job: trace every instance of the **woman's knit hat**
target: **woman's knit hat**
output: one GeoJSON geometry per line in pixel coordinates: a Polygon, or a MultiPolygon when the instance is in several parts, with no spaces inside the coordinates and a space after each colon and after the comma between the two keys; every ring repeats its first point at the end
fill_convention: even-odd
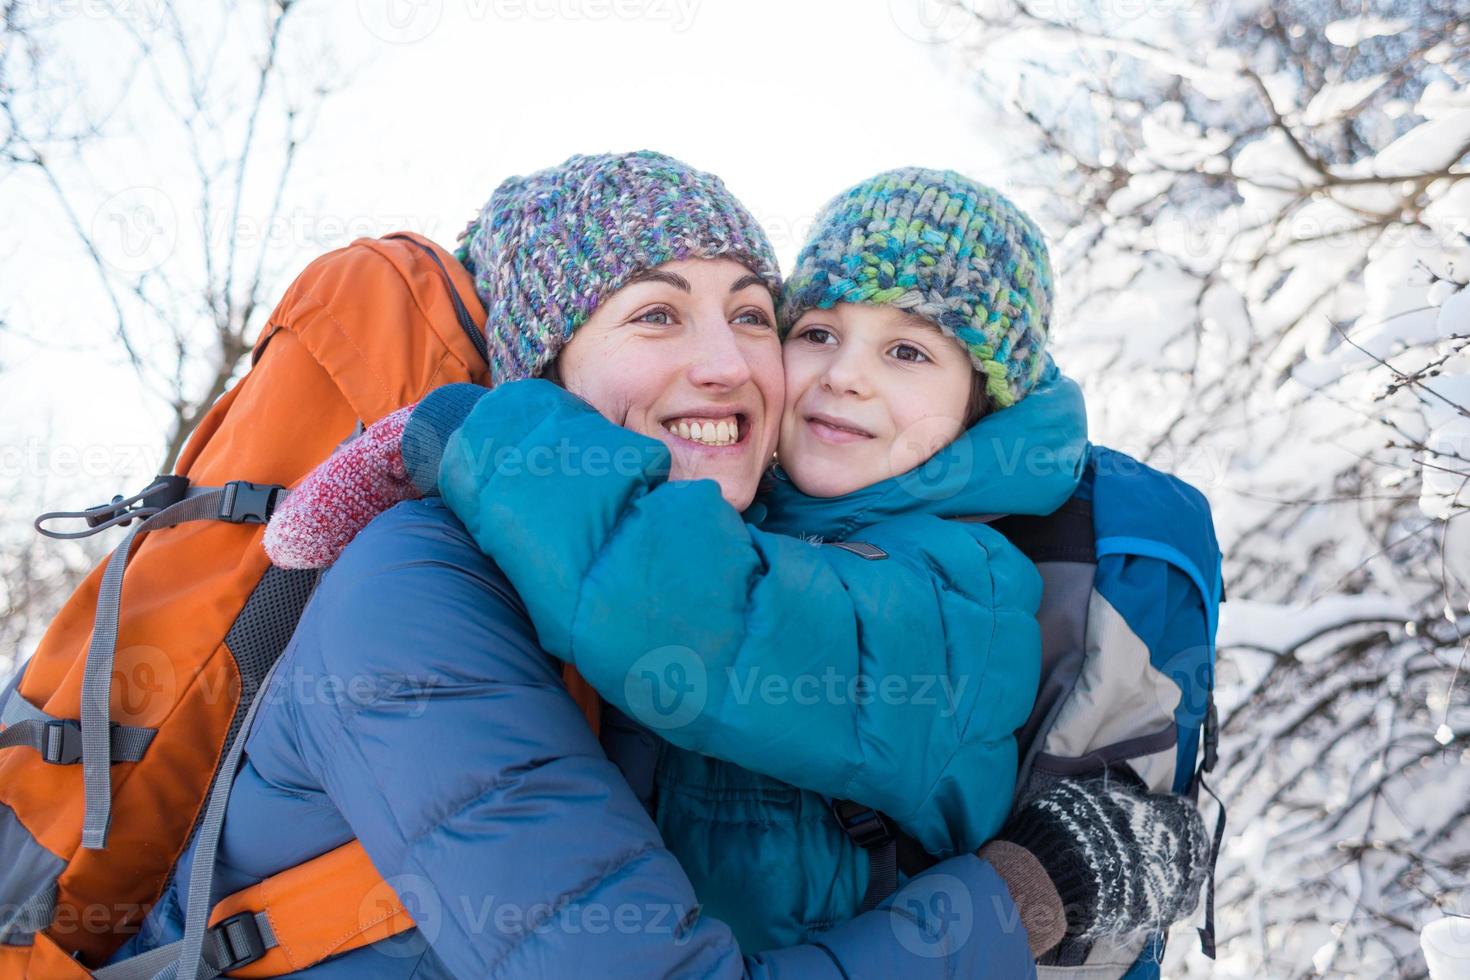
{"type": "Polygon", "coordinates": [[[1005,408],[1028,394],[1043,370],[1053,294],[1050,260],[1039,228],[1019,209],[996,191],[952,171],[904,168],[878,174],[840,194],[824,207],[785,287],[780,317],[786,330],[807,310],[847,303],[888,304],[932,321],[966,348],[976,368],[987,376],[986,392],[995,408],[1005,408]]]}
{"type": "Polygon", "coordinates": [[[488,313],[487,335],[492,382],[539,376],[602,301],[636,274],[667,262],[691,258],[733,258],[767,281],[773,292],[779,289],[778,261],[762,229],[719,179],[657,152],[640,151],[620,154],[577,155],[558,166],[505,180],[461,236],[457,256],[469,270],[488,313]]]}

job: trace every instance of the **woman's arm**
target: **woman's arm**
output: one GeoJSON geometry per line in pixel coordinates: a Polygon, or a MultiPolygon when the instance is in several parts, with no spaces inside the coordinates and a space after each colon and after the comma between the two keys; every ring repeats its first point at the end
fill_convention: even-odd
{"type": "Polygon", "coordinates": [[[484,394],[447,444],[438,474],[443,497],[520,593],[545,649],[572,662],[598,692],[673,743],[822,793],[882,809],[938,855],[971,849],[1000,827],[1008,810],[1016,762],[1012,733],[1030,711],[1039,669],[1039,578],[1031,564],[990,528],[917,515],[865,530],[866,553],[764,532],[744,522],[710,481],[666,482],[669,456],[664,444],[611,424],[583,402],[548,382],[516,382],[484,394]],[[955,841],[956,825],[982,829],[979,839],[955,841]]]}
{"type": "Polygon", "coordinates": [[[420,929],[448,968],[458,976],[542,976],[831,978],[848,977],[1021,977],[1033,975],[1025,935],[995,871],[972,855],[950,860],[910,883],[887,905],[825,933],[820,942],[743,958],[725,924],[701,915],[689,882],[559,681],[559,666],[537,648],[513,591],[439,504],[427,501],[395,508],[365,530],[324,577],[292,641],[286,688],[304,765],[318,780],[388,882],[409,883],[424,909],[415,913],[420,929]],[[345,697],[322,698],[320,684],[292,684],[289,675],[334,679],[345,697]]]}

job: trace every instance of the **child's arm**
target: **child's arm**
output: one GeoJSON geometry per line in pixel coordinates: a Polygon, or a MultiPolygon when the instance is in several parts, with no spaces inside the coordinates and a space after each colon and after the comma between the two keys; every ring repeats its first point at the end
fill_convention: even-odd
{"type": "Polygon", "coordinates": [[[1000,827],[1009,808],[1017,761],[1012,732],[1025,720],[1033,702],[1039,669],[1039,575],[1025,558],[990,528],[915,516],[868,528],[862,539],[885,556],[867,559],[848,550],[759,531],[724,502],[714,481],[666,482],[669,456],[663,444],[610,423],[581,401],[548,382],[516,382],[485,394],[447,443],[438,477],[445,500],[516,587],[547,650],[571,662],[602,695],[674,743],[831,796],[854,800],[887,812],[934,854],[972,849],[1000,827]],[[955,840],[959,826],[979,831],[976,839],[955,840]]]}

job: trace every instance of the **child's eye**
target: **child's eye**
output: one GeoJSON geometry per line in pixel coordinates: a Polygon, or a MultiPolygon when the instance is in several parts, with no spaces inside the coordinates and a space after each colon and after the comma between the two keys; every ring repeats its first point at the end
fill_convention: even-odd
{"type": "Polygon", "coordinates": [[[771,318],[759,309],[751,309],[736,315],[732,322],[741,325],[763,326],[768,328],[772,325],[771,318]]]}
{"type": "Polygon", "coordinates": [[[893,348],[891,352],[897,359],[913,363],[927,362],[931,359],[921,350],[912,344],[900,343],[893,348]]]}
{"type": "Polygon", "coordinates": [[[800,334],[800,338],[809,342],[819,345],[827,345],[836,341],[829,330],[816,326],[808,328],[800,334]]]}

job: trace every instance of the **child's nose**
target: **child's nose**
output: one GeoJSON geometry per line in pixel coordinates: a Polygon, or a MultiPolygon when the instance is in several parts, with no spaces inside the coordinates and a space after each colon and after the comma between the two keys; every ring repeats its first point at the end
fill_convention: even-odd
{"type": "Polygon", "coordinates": [[[824,388],[835,394],[850,394],[860,397],[867,396],[870,388],[869,371],[860,353],[849,350],[843,350],[830,361],[822,380],[824,388]]]}

